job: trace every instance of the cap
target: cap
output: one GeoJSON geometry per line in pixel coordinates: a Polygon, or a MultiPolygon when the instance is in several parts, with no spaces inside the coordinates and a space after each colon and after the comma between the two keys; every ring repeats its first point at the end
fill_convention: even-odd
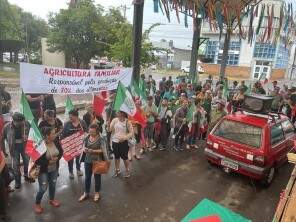
{"type": "Polygon", "coordinates": [[[13,114],[12,117],[13,121],[20,122],[25,120],[25,118],[23,114],[17,112],[13,114]]]}

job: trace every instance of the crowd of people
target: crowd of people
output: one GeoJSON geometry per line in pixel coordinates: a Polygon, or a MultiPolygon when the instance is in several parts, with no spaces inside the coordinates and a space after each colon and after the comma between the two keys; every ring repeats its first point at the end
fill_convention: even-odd
{"type": "MultiPolygon", "coordinates": [[[[49,196],[49,204],[55,207],[59,207],[60,203],[55,197],[55,188],[59,173],[60,161],[63,155],[63,151],[60,141],[65,138],[81,130],[85,132],[84,147],[83,154],[68,162],[69,179],[74,180],[74,161],[78,178],[84,176],[85,183],[83,193],[77,201],[82,202],[90,197],[91,180],[93,175],[95,182],[95,193],[93,199],[96,203],[100,199],[101,181],[101,175],[92,173],[93,161],[101,161],[114,158],[114,168],[113,179],[121,176],[120,160],[123,160],[125,171],[122,177],[130,178],[132,174],[131,169],[131,163],[133,159],[141,160],[145,153],[155,150],[165,151],[171,147],[176,151],[198,149],[200,145],[197,141],[206,139],[207,135],[223,117],[229,113],[236,112],[242,105],[246,94],[266,94],[274,97],[272,108],[272,112],[282,112],[289,116],[294,123],[296,119],[296,88],[284,85],[281,89],[275,80],[271,89],[265,89],[264,84],[259,81],[251,86],[246,86],[244,81],[238,82],[234,80],[230,86],[227,79],[214,82],[210,75],[203,84],[192,84],[184,78],[177,78],[174,82],[171,76],[167,80],[164,76],[158,85],[151,75],[146,79],[143,74],[140,79],[144,85],[146,99],[134,96],[135,107],[147,118],[145,124],[138,122],[121,111],[116,113],[113,109],[113,103],[117,92],[109,92],[108,101],[105,108],[105,113],[99,115],[95,114],[91,105],[86,107],[86,112],[81,119],[78,110],[74,109],[68,113],[68,120],[63,123],[56,113],[56,107],[53,95],[28,94],[26,97],[33,114],[34,120],[41,132],[46,145],[46,152],[35,162],[40,168],[38,179],[39,189],[35,198],[34,211],[38,214],[44,213],[41,203],[44,194],[48,188],[49,196]],[[171,137],[175,146],[168,146],[171,137]],[[82,161],[84,165],[84,174],[81,169],[82,161]]],[[[9,192],[20,189],[22,184],[21,161],[23,166],[23,176],[25,181],[31,183],[36,180],[28,175],[30,160],[25,151],[26,144],[29,135],[30,123],[25,119],[24,115],[18,112],[11,114],[11,96],[5,89],[4,85],[0,85],[0,110],[2,118],[0,125],[2,132],[1,137],[0,166],[0,214],[5,218],[9,192]],[[7,165],[6,160],[9,155],[12,163],[7,165]],[[14,180],[14,189],[9,183],[14,180]]]]}

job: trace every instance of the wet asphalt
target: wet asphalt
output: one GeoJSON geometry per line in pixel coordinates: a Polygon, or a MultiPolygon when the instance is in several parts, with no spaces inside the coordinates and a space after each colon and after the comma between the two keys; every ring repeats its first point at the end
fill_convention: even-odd
{"type": "Polygon", "coordinates": [[[48,193],[44,197],[42,205],[46,211],[41,215],[36,215],[33,211],[34,200],[38,187],[38,183],[30,184],[24,182],[21,190],[16,191],[10,195],[9,212],[12,222],[78,222],[82,221],[119,222],[178,222],[195,206],[204,198],[210,199],[256,222],[271,222],[279,199],[280,193],[285,187],[289,179],[293,166],[288,163],[280,168],[272,185],[268,188],[263,188],[246,177],[232,173],[227,175],[220,168],[210,165],[206,160],[203,154],[203,149],[179,152],[170,150],[164,151],[154,151],[144,155],[144,160],[132,160],[132,175],[131,179],[118,178],[112,179],[113,167],[108,175],[103,175],[102,180],[101,200],[96,204],[91,199],[82,203],[76,202],[83,191],[84,177],[77,178],[76,174],[74,181],[68,178],[67,162],[61,161],[60,176],[57,183],[56,197],[63,204],[57,209],[48,205],[48,193]]]}

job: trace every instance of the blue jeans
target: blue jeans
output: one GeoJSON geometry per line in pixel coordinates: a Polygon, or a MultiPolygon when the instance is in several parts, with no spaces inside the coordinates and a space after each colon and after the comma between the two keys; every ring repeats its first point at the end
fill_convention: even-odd
{"type": "Polygon", "coordinates": [[[55,189],[56,185],[57,177],[58,174],[56,170],[55,171],[49,172],[41,173],[38,178],[39,186],[39,190],[36,196],[36,204],[40,204],[44,194],[46,191],[48,186],[49,188],[49,200],[54,200],[55,194],[55,189]]]}
{"type": "MultiPolygon", "coordinates": [[[[91,181],[93,173],[92,172],[92,163],[84,163],[85,169],[85,193],[88,194],[90,193],[91,181]]],[[[99,192],[101,188],[101,175],[99,174],[94,174],[95,184],[95,192],[99,192]]]]}
{"type": "Polygon", "coordinates": [[[20,156],[22,156],[24,169],[24,176],[27,177],[28,175],[28,167],[29,159],[25,152],[25,148],[23,143],[16,143],[12,154],[12,160],[13,158],[12,166],[15,178],[15,184],[17,185],[21,185],[21,181],[20,162],[20,156]]]}
{"type": "MultiPolygon", "coordinates": [[[[68,160],[68,165],[69,173],[72,173],[73,175],[73,171],[74,159],[73,159],[69,161],[68,160]]],[[[80,171],[80,156],[79,156],[75,158],[76,167],[77,171],[80,171]]]]}

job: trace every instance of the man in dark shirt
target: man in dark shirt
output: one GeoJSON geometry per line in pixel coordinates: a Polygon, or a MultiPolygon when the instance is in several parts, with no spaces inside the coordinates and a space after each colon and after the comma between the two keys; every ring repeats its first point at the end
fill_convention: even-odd
{"type": "Polygon", "coordinates": [[[106,109],[106,123],[107,141],[107,150],[109,158],[110,159],[112,159],[113,158],[112,153],[113,153],[110,141],[111,139],[111,132],[108,131],[111,121],[116,117],[116,111],[113,110],[113,105],[116,93],[111,93],[109,97],[108,104],[107,102],[106,109]]]}
{"type": "Polygon", "coordinates": [[[7,141],[11,157],[12,157],[12,165],[14,173],[15,179],[15,189],[20,189],[21,185],[20,159],[20,155],[22,157],[24,166],[24,176],[26,181],[28,182],[32,182],[33,181],[28,178],[28,167],[29,159],[26,153],[25,152],[25,148],[29,132],[30,126],[30,125],[25,119],[23,115],[19,113],[15,113],[12,117],[13,121],[9,123],[6,124],[4,128],[3,138],[2,139],[4,143],[5,139],[7,141]]]}
{"type": "Polygon", "coordinates": [[[30,107],[33,115],[34,116],[34,120],[37,125],[39,119],[41,116],[41,105],[44,100],[44,96],[41,94],[26,94],[26,97],[28,101],[30,107]]]}
{"type": "Polygon", "coordinates": [[[45,94],[44,96],[44,100],[42,104],[42,109],[43,111],[48,110],[53,110],[56,115],[56,105],[54,100],[54,96],[51,94],[45,94]]]}
{"type": "Polygon", "coordinates": [[[104,132],[103,131],[103,128],[104,120],[102,116],[100,115],[95,115],[94,111],[93,110],[93,106],[91,105],[87,107],[87,114],[86,112],[83,116],[83,119],[85,122],[87,126],[88,129],[89,127],[92,123],[96,123],[99,127],[100,133],[104,132]]]}
{"type": "MultiPolygon", "coordinates": [[[[64,124],[64,127],[62,133],[62,138],[65,138],[74,134],[82,130],[85,132],[87,132],[87,128],[86,124],[83,120],[79,119],[79,115],[78,110],[74,109],[69,112],[69,121],[64,124]]],[[[69,161],[68,162],[69,175],[70,179],[74,179],[73,169],[74,161],[73,159],[69,161]]],[[[75,158],[77,174],[79,176],[83,176],[83,174],[81,170],[80,169],[80,156],[79,156],[75,158]]]]}

